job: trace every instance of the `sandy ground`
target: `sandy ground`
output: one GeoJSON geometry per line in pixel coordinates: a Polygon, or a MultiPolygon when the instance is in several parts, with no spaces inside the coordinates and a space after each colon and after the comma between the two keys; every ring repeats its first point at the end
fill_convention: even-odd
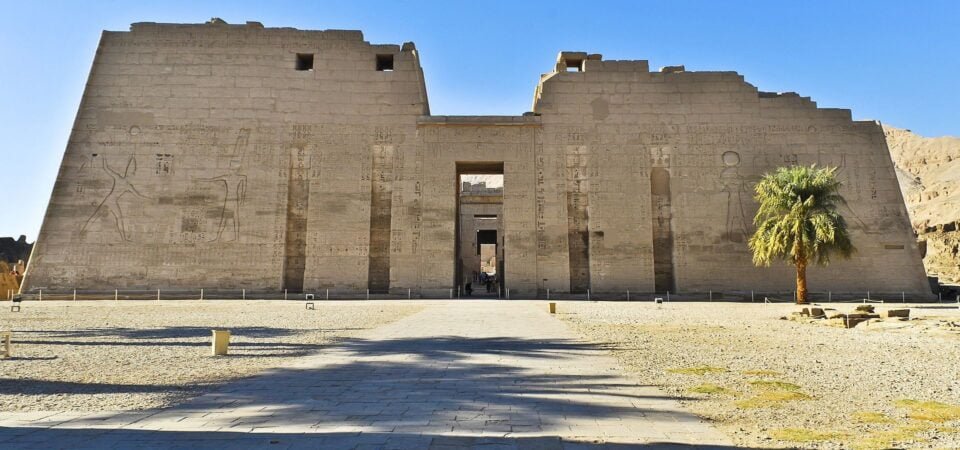
{"type": "MultiPolygon", "coordinates": [[[[960,321],[960,309],[931,305],[911,312],[923,318],[905,327],[870,326],[845,329],[777,319],[799,308],[788,304],[668,303],[660,307],[650,303],[560,302],[559,315],[589,340],[606,345],[639,382],[656,384],[683,399],[683,403],[700,416],[711,419],[740,445],[756,447],[815,448],[960,448],[960,334],[932,326],[942,320],[960,321]]],[[[842,311],[853,309],[854,305],[832,305],[842,311]]]]}
{"type": "Polygon", "coordinates": [[[13,330],[13,357],[0,362],[0,411],[63,410],[86,411],[143,409],[171,405],[198,394],[209,384],[251,375],[283,364],[301,355],[320,351],[325,344],[392,321],[421,310],[423,306],[403,301],[344,302],[316,302],[316,310],[306,310],[302,301],[166,301],[82,302],[24,302],[21,313],[11,313],[5,302],[0,310],[0,331],[13,330]],[[230,330],[232,334],[229,356],[211,357],[211,332],[213,328],[230,330]]]}

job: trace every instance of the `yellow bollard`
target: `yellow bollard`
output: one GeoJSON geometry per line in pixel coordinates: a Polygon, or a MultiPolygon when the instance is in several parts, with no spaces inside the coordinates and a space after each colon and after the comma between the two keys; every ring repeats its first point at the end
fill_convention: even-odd
{"type": "Polygon", "coordinates": [[[212,344],[212,353],[214,356],[221,355],[227,355],[230,335],[230,331],[226,330],[212,330],[213,341],[212,344]]]}
{"type": "Polygon", "coordinates": [[[549,305],[549,310],[550,314],[555,314],[556,312],[556,303],[554,302],[550,302],[549,305]]]}

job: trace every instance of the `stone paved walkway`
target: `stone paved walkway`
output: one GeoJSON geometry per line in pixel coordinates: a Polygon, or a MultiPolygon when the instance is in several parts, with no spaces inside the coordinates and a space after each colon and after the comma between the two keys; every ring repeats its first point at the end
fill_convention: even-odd
{"type": "Polygon", "coordinates": [[[638,385],[620,376],[616,361],[598,346],[583,342],[565,324],[548,314],[544,302],[468,301],[435,303],[423,311],[367,333],[363,339],[351,339],[284,367],[244,380],[234,382],[173,408],[143,412],[71,413],[0,413],[0,448],[189,448],[350,449],[373,448],[564,448],[731,448],[727,438],[668,398],[656,387],[638,385]]]}

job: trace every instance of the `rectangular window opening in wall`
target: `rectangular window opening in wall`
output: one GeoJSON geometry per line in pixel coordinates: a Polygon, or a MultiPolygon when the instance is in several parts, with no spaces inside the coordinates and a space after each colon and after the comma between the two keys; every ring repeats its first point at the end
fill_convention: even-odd
{"type": "Polygon", "coordinates": [[[581,72],[583,69],[583,60],[566,60],[566,68],[567,72],[581,72]]]}
{"type": "Polygon", "coordinates": [[[314,66],[314,54],[310,53],[296,53],[296,63],[295,68],[299,71],[312,71],[314,66]]]}
{"type": "Polygon", "coordinates": [[[376,57],[376,71],[394,71],[394,54],[377,54],[376,57]]]}

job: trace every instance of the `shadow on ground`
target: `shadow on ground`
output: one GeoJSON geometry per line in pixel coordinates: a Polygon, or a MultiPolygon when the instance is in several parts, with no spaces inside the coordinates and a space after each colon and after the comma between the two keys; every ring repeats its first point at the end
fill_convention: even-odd
{"type": "Polygon", "coordinates": [[[255,433],[83,429],[38,429],[0,427],[0,442],[6,450],[39,448],[54,449],[150,448],[202,450],[207,449],[386,449],[420,449],[439,450],[462,449],[521,450],[526,449],[551,450],[598,449],[701,450],[752,449],[761,450],[761,447],[744,447],[701,445],[697,446],[665,442],[654,442],[639,444],[561,439],[555,436],[533,437],[492,437],[448,436],[387,433],[255,433]]]}
{"type": "MultiPolygon", "coordinates": [[[[622,436],[635,432],[639,436],[657,436],[653,424],[697,424],[702,420],[683,411],[658,409],[674,398],[665,396],[636,394],[637,385],[627,383],[616,373],[598,374],[592,368],[577,369],[586,356],[604,353],[605,346],[570,340],[542,340],[499,337],[475,338],[456,336],[428,337],[378,340],[347,339],[323,351],[305,365],[274,369],[257,376],[224,384],[173,409],[161,410],[133,425],[151,428],[150,421],[166,421],[162,431],[114,430],[101,429],[104,417],[74,419],[68,425],[77,429],[56,428],[34,432],[29,428],[8,428],[0,431],[0,442],[43,444],[69,441],[72,448],[89,441],[91,448],[110,443],[120,449],[161,442],[175,444],[168,448],[353,448],[366,444],[373,448],[680,448],[693,448],[664,442],[647,445],[562,441],[555,437],[524,437],[534,435],[593,436],[600,420],[620,421],[638,427],[634,432],[627,428],[614,430],[622,436]],[[270,433],[277,425],[309,434],[270,433]],[[217,432],[182,432],[175,429],[219,428],[217,432]],[[364,433],[338,433],[338,428],[362,429],[364,433]],[[509,363],[500,363],[500,356],[509,357],[509,363]]],[[[165,389],[169,386],[94,385],[92,392],[138,392],[142,389],[165,389]]],[[[83,386],[49,386],[47,392],[83,391],[83,386]]],[[[36,380],[21,380],[20,388],[29,390],[36,380]]],[[[0,383],[0,393],[10,393],[11,387],[0,383]]],[[[179,332],[200,333],[199,328],[179,332]]]]}

